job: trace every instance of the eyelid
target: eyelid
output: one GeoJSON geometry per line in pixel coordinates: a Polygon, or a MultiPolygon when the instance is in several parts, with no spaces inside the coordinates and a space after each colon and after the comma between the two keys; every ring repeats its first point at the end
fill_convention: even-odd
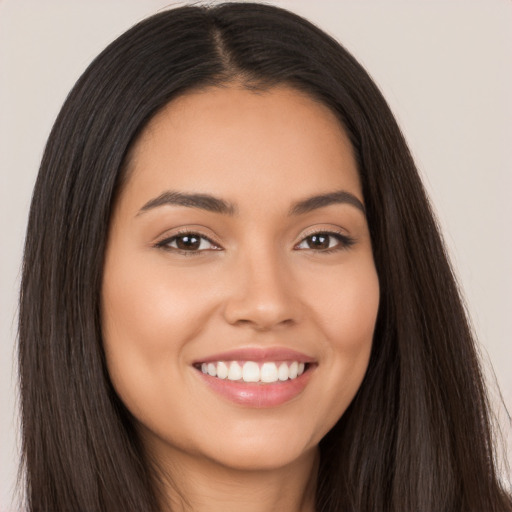
{"type": "Polygon", "coordinates": [[[302,241],[306,238],[313,235],[322,233],[327,234],[336,234],[347,238],[351,238],[346,231],[340,228],[336,227],[323,227],[315,226],[310,228],[309,228],[304,232],[301,235],[300,241],[302,241]]]}

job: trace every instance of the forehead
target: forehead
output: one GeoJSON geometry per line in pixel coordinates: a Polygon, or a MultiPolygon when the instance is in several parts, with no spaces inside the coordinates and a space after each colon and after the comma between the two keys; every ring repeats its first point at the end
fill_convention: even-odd
{"type": "Polygon", "coordinates": [[[208,193],[232,199],[236,204],[242,200],[250,206],[251,200],[285,204],[291,196],[295,198],[336,189],[345,189],[362,199],[358,174],[352,147],[340,122],[329,108],[307,95],[292,88],[281,86],[262,91],[247,90],[235,84],[186,93],[172,101],[150,121],[132,149],[125,194],[147,200],[167,190],[180,190],[208,193]]]}

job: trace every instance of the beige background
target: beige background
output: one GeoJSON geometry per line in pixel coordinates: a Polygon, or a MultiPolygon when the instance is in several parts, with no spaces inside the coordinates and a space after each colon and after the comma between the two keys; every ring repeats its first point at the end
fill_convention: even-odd
{"type": "MultiPolygon", "coordinates": [[[[512,411],[512,152],[512,3],[508,0],[447,0],[441,1],[353,0],[323,1],[269,1],[300,13],[339,39],[364,64],[384,92],[408,140],[438,213],[479,339],[487,368],[492,363],[507,408],[512,411]]],[[[14,362],[17,294],[22,246],[31,192],[45,142],[54,119],[66,95],[87,64],[110,41],[140,19],[176,2],[152,0],[0,0],[0,411],[0,511],[14,510],[11,500],[17,465],[16,371],[14,362]]],[[[498,404],[497,389],[493,387],[493,401],[498,404]]],[[[504,407],[496,406],[498,413],[505,418],[504,407]]]]}

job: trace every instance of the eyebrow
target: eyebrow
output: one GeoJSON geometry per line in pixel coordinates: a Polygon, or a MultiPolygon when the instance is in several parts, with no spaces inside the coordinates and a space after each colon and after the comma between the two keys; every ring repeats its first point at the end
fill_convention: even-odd
{"type": "Polygon", "coordinates": [[[232,216],[237,214],[238,210],[235,205],[224,200],[208,194],[194,193],[186,193],[174,191],[166,191],[157,197],[149,201],[139,210],[138,215],[144,212],[164,205],[181,206],[202,209],[208,211],[232,216]]]}
{"type": "MultiPolygon", "coordinates": [[[[164,205],[181,206],[200,209],[215,213],[233,216],[237,215],[239,211],[237,205],[209,194],[195,193],[187,193],[175,191],[165,191],[157,197],[150,200],[142,206],[137,215],[164,205]]],[[[344,190],[331,192],[312,196],[298,201],[293,204],[288,212],[288,216],[302,215],[321,208],[336,204],[348,204],[353,206],[360,210],[363,214],[366,214],[363,203],[354,195],[344,190]]]]}
{"type": "Polygon", "coordinates": [[[289,215],[299,215],[307,213],[320,208],[326,207],[333,204],[348,204],[353,206],[360,210],[364,214],[366,214],[364,205],[356,196],[346,191],[341,190],[313,196],[299,201],[293,204],[288,214],[289,215]]]}

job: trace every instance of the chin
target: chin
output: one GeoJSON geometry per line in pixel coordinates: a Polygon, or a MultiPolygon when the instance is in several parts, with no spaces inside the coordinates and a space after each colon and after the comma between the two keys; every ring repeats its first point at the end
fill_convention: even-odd
{"type": "MultiPolygon", "coordinates": [[[[211,459],[225,467],[243,471],[258,471],[278,469],[289,465],[304,457],[313,456],[316,451],[317,443],[313,443],[304,435],[292,436],[289,428],[284,436],[277,430],[272,433],[267,430],[264,436],[236,435],[226,435],[222,440],[215,442],[210,438],[210,444],[208,451],[211,459]],[[212,443],[215,448],[212,450],[212,443]]],[[[295,429],[295,434],[301,434],[299,425],[295,429]]]]}
{"type": "Polygon", "coordinates": [[[271,443],[266,447],[245,447],[241,446],[236,449],[229,452],[223,452],[221,456],[212,459],[212,461],[228,469],[239,471],[253,472],[260,471],[270,471],[280,469],[293,464],[301,459],[315,456],[317,450],[316,446],[300,449],[294,449],[294,447],[285,446],[278,449],[271,443]]]}

